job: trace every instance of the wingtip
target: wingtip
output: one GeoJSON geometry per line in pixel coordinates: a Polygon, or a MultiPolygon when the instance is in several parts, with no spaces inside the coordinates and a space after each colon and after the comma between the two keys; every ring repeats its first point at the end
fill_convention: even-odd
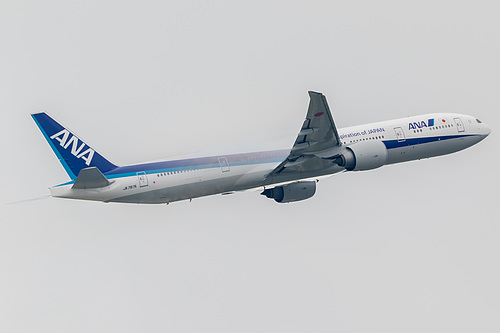
{"type": "Polygon", "coordinates": [[[310,96],[315,95],[324,95],[320,92],[312,91],[308,91],[308,93],[310,96]]]}

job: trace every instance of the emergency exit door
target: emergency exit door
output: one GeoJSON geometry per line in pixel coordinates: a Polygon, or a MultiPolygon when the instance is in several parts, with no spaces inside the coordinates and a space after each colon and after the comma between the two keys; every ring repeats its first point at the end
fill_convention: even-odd
{"type": "Polygon", "coordinates": [[[146,174],[143,170],[142,172],[137,172],[138,182],[139,180],[139,185],[140,187],[144,187],[148,186],[148,179],[146,174]]]}
{"type": "Polygon", "coordinates": [[[465,130],[462,120],[459,118],[454,118],[454,119],[458,132],[465,132],[465,130]]]}
{"type": "Polygon", "coordinates": [[[228,161],[226,157],[219,157],[218,159],[222,172],[228,172],[230,171],[230,167],[228,161]]]}
{"type": "Polygon", "coordinates": [[[394,128],[396,135],[397,140],[398,142],[402,142],[406,140],[403,130],[401,127],[397,127],[395,128],[394,128]]]}

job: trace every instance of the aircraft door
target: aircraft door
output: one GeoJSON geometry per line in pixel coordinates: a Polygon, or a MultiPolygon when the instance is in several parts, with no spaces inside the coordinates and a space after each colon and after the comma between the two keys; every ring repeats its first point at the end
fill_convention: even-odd
{"type": "Polygon", "coordinates": [[[404,142],[406,139],[402,128],[401,127],[397,127],[395,128],[394,128],[396,135],[397,141],[400,142],[404,142]]]}
{"type": "Polygon", "coordinates": [[[228,172],[230,171],[230,167],[228,161],[226,157],[219,157],[218,159],[222,172],[228,172]]]}
{"type": "Polygon", "coordinates": [[[454,118],[454,119],[458,132],[465,132],[465,128],[461,119],[459,118],[454,118]]]}
{"type": "Polygon", "coordinates": [[[147,187],[148,185],[148,179],[146,174],[143,170],[142,172],[137,172],[138,182],[139,180],[139,186],[142,187],[147,187]]]}

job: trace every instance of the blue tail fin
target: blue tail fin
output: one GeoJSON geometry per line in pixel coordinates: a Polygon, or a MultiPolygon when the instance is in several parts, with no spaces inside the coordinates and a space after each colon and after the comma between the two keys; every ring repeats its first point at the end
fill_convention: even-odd
{"type": "Polygon", "coordinates": [[[47,114],[43,112],[42,113],[32,114],[32,117],[58,158],[71,179],[76,179],[81,169],[92,167],[97,167],[103,173],[118,167],[110,162],[70,131],[52,118],[47,114]]]}

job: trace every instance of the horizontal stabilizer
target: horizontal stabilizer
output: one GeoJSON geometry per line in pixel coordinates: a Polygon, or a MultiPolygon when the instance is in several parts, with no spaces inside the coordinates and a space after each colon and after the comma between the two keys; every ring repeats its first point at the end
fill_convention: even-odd
{"type": "Polygon", "coordinates": [[[72,187],[74,189],[87,189],[104,187],[109,185],[114,182],[108,180],[99,170],[97,167],[91,167],[87,168],[81,170],[72,187]]]}

